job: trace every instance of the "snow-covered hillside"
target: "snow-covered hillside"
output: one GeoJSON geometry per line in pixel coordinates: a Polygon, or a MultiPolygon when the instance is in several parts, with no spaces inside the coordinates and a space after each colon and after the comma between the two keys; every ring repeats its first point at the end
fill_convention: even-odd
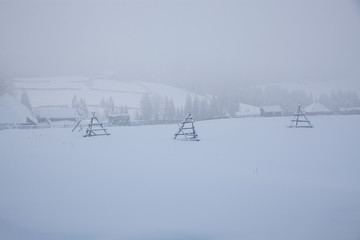
{"type": "MultiPolygon", "coordinates": [[[[141,97],[146,93],[153,95],[158,95],[164,98],[166,97],[171,98],[176,106],[183,106],[188,94],[192,97],[197,95],[190,92],[164,84],[160,84],[144,82],[134,82],[118,81],[103,77],[92,78],[80,77],[54,77],[52,78],[35,78],[15,79],[14,83],[19,95],[24,89],[29,96],[31,103],[33,107],[50,106],[71,106],[73,96],[75,95],[79,98],[83,98],[89,106],[95,107],[100,105],[102,99],[106,99],[112,97],[116,106],[126,105],[131,109],[138,109],[140,104],[141,97]]],[[[201,100],[203,96],[198,96],[201,100]]]]}
{"type": "Polygon", "coordinates": [[[355,240],[360,238],[360,169],[359,126],[360,116],[317,116],[310,119],[316,128],[311,129],[289,129],[290,117],[229,119],[195,122],[201,142],[184,142],[171,140],[177,129],[176,125],[167,125],[108,128],[112,135],[103,137],[82,138],[80,133],[72,133],[70,129],[9,129],[0,132],[1,157],[0,162],[0,239],[100,239],[233,239],[316,240],[320,239],[335,240],[355,240]]]}
{"type": "Polygon", "coordinates": [[[261,86],[264,88],[272,86],[280,87],[286,90],[291,91],[297,91],[301,90],[308,94],[312,94],[313,97],[318,98],[322,94],[331,94],[332,92],[343,91],[345,92],[350,91],[355,91],[359,96],[360,92],[360,81],[351,83],[347,82],[339,81],[288,81],[284,82],[280,82],[264,85],[261,86]]]}

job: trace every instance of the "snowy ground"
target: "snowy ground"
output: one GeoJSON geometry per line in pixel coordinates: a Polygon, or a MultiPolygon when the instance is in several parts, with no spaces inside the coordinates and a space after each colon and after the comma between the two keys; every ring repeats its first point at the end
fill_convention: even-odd
{"type": "Polygon", "coordinates": [[[195,123],[201,142],[179,142],[171,140],[177,125],[168,125],[110,128],[111,136],[82,138],[80,133],[72,133],[70,129],[6,130],[0,131],[1,158],[0,163],[0,239],[131,239],[159,240],[178,239],[239,239],[344,240],[360,240],[360,116],[324,116],[310,118],[315,125],[315,129],[289,129],[290,118],[254,118],[205,121],[195,123]]]}

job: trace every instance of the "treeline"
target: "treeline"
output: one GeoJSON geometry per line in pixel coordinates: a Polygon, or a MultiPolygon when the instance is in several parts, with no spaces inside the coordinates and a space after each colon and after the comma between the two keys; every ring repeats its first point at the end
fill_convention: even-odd
{"type": "Polygon", "coordinates": [[[340,91],[333,91],[332,93],[328,94],[321,94],[318,100],[318,101],[331,110],[336,111],[340,110],[339,109],[339,108],[348,107],[360,107],[360,99],[358,95],[357,95],[355,91],[344,91],[338,90],[340,91]]]}
{"type": "Polygon", "coordinates": [[[319,102],[331,110],[337,111],[342,107],[360,107],[360,100],[355,91],[334,91],[329,94],[322,94],[317,98],[313,97],[313,95],[301,90],[290,91],[277,86],[269,86],[267,87],[259,87],[232,89],[230,88],[219,93],[219,99],[225,99],[220,101],[224,111],[231,115],[238,111],[238,107],[239,103],[243,103],[260,107],[262,106],[275,105],[279,105],[285,113],[293,113],[298,105],[306,106],[315,102],[319,102]]]}
{"type": "MultiPolygon", "coordinates": [[[[115,104],[112,97],[111,96],[107,99],[103,98],[100,103],[100,105],[103,109],[104,116],[108,117],[107,116],[115,114],[127,114],[128,112],[128,107],[125,105],[115,106],[115,104]]],[[[89,112],[88,107],[84,99],[82,98],[78,99],[76,95],[74,95],[72,99],[72,108],[74,108],[79,118],[84,119],[88,118],[89,116],[89,112]]],[[[100,116],[101,118],[101,113],[100,116]]]]}
{"type": "Polygon", "coordinates": [[[220,108],[217,103],[217,98],[213,98],[203,97],[199,98],[198,96],[192,97],[188,94],[185,102],[184,105],[176,107],[172,99],[167,97],[164,98],[158,95],[143,94],[140,104],[140,111],[136,113],[135,119],[138,120],[182,120],[187,113],[191,112],[194,118],[198,120],[214,118],[213,117],[217,116],[222,116],[223,114],[220,108]]]}
{"type": "Polygon", "coordinates": [[[262,106],[279,105],[285,113],[293,113],[296,109],[299,104],[306,106],[317,100],[311,95],[313,94],[309,94],[302,90],[298,90],[290,91],[277,86],[270,86],[261,88],[259,87],[253,88],[241,89],[238,93],[238,98],[239,96],[238,102],[252,105],[260,107],[262,106]]]}

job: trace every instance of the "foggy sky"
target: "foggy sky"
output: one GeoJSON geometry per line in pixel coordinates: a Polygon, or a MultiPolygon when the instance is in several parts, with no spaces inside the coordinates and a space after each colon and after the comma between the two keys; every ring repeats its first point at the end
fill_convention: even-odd
{"type": "Polygon", "coordinates": [[[355,0],[300,0],[296,1],[282,0],[270,1],[264,0],[215,1],[207,0],[177,1],[173,0],[111,1],[76,1],[0,0],[0,78],[39,76],[78,75],[90,75],[108,71],[115,71],[118,77],[123,80],[161,81],[171,83],[188,83],[199,84],[219,82],[258,82],[298,80],[313,80],[360,81],[360,3],[355,0]]]}

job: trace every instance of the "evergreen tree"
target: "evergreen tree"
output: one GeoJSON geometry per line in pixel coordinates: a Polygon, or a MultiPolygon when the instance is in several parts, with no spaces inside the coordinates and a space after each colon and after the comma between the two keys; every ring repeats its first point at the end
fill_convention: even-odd
{"type": "Polygon", "coordinates": [[[168,119],[171,120],[175,120],[176,116],[176,112],[174,104],[172,99],[170,99],[168,106],[168,119]]]}
{"type": "Polygon", "coordinates": [[[100,105],[101,107],[105,109],[106,107],[106,102],[104,98],[102,98],[100,105]]]}
{"type": "Polygon", "coordinates": [[[180,108],[179,106],[176,110],[176,120],[181,120],[183,119],[185,114],[184,108],[182,105],[180,108]]]}
{"type": "Polygon", "coordinates": [[[157,120],[161,119],[160,118],[163,102],[163,100],[161,96],[157,94],[154,94],[151,99],[152,106],[153,112],[153,119],[157,120]]]}
{"type": "Polygon", "coordinates": [[[87,118],[89,114],[89,113],[86,102],[85,101],[82,97],[79,102],[79,106],[78,111],[80,117],[83,118],[87,118]]]}
{"type": "Polygon", "coordinates": [[[78,99],[76,95],[74,95],[72,99],[72,106],[75,110],[79,118],[83,119],[87,118],[89,113],[88,110],[85,100],[82,98],[80,98],[80,102],[78,99]]]}
{"type": "Polygon", "coordinates": [[[209,117],[211,118],[218,117],[223,115],[222,109],[219,102],[217,97],[212,97],[209,108],[209,117]]]}
{"type": "Polygon", "coordinates": [[[32,111],[32,107],[30,101],[30,100],[26,92],[23,90],[21,94],[21,100],[20,100],[23,105],[31,111],[32,111]]]}
{"type": "Polygon", "coordinates": [[[165,120],[169,120],[169,101],[167,97],[165,97],[164,103],[163,118],[165,120]]]}
{"type": "Polygon", "coordinates": [[[140,116],[139,111],[136,111],[135,114],[135,120],[140,120],[140,116]]]}
{"type": "Polygon", "coordinates": [[[108,115],[114,114],[115,106],[114,107],[114,102],[111,96],[110,96],[107,108],[108,108],[107,113],[108,111],[108,115]]]}
{"type": "Polygon", "coordinates": [[[72,99],[72,108],[74,108],[77,112],[77,110],[79,107],[79,102],[76,95],[74,95],[72,99]]]}
{"type": "Polygon", "coordinates": [[[201,106],[200,109],[200,119],[205,119],[209,118],[209,109],[208,104],[206,100],[206,99],[203,98],[201,101],[200,106],[201,106]]]}
{"type": "Polygon", "coordinates": [[[197,96],[195,96],[193,100],[192,107],[192,115],[196,120],[200,118],[200,102],[197,96]]]}
{"type": "Polygon", "coordinates": [[[140,106],[141,118],[144,120],[152,120],[153,114],[153,109],[151,100],[149,96],[149,94],[144,94],[140,102],[140,106]]]}
{"type": "Polygon", "coordinates": [[[189,93],[186,98],[184,109],[184,110],[186,113],[190,113],[192,110],[192,99],[189,93]]]}
{"type": "Polygon", "coordinates": [[[13,82],[13,81],[8,80],[0,79],[0,95],[1,97],[4,93],[8,93],[14,95],[14,92],[15,88],[13,82]]]}

